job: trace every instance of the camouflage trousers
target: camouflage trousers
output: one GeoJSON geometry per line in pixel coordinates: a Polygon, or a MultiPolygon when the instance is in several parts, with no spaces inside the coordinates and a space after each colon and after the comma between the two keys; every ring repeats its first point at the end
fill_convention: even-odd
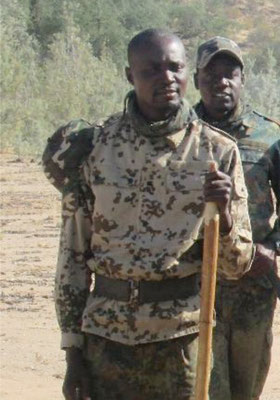
{"type": "Polygon", "coordinates": [[[194,393],[198,339],[198,334],[193,334],[170,340],[145,344],[130,346],[108,340],[104,338],[87,334],[85,354],[92,379],[91,395],[93,400],[194,400],[194,393]]]}
{"type": "Polygon", "coordinates": [[[244,279],[240,282],[226,285],[218,284],[217,289],[216,302],[217,322],[213,338],[213,348],[214,364],[211,377],[210,400],[259,400],[269,369],[271,357],[272,335],[272,325],[274,310],[276,302],[276,296],[273,289],[262,287],[252,280],[244,279]]]}

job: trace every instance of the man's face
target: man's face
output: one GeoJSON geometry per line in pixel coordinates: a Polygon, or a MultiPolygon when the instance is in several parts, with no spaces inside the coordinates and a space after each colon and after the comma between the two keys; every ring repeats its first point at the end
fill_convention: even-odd
{"type": "Polygon", "coordinates": [[[130,60],[130,67],[126,69],[127,79],[134,87],[136,93],[138,106],[145,118],[152,121],[157,121],[165,119],[176,110],[177,110],[184,95],[187,83],[187,73],[185,53],[183,45],[180,41],[170,37],[157,37],[150,43],[134,51],[130,60]]]}
{"type": "Polygon", "coordinates": [[[195,83],[196,87],[200,92],[202,100],[208,114],[212,117],[218,120],[224,118],[232,112],[236,108],[240,98],[241,90],[243,86],[244,77],[239,63],[233,58],[225,54],[219,54],[211,60],[205,68],[199,69],[195,77],[195,83]]]}

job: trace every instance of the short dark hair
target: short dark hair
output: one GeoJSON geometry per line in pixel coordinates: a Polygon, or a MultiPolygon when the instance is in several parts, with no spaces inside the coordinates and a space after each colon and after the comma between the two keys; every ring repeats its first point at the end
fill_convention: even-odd
{"type": "Polygon", "coordinates": [[[178,42],[182,43],[180,38],[170,31],[162,29],[159,29],[151,28],[140,32],[131,39],[128,45],[127,52],[127,56],[129,64],[130,62],[133,54],[146,45],[151,43],[155,38],[168,37],[178,41],[178,42]]]}

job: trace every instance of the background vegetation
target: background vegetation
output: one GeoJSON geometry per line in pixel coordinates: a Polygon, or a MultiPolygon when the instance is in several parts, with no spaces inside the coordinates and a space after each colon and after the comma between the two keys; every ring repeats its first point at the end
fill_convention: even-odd
{"type": "Polygon", "coordinates": [[[166,27],[177,33],[185,42],[190,65],[190,79],[187,97],[192,104],[198,99],[198,94],[193,87],[191,75],[196,48],[200,42],[214,35],[224,35],[232,38],[239,43],[245,55],[246,63],[246,91],[245,98],[259,111],[276,118],[280,119],[279,73],[280,65],[280,9],[279,0],[270,1],[198,0],[67,0],[1,0],[1,35],[0,40],[1,62],[1,73],[0,77],[1,97],[0,122],[1,126],[1,149],[36,155],[41,153],[47,137],[60,125],[74,118],[82,117],[91,121],[122,108],[123,98],[129,87],[124,78],[124,67],[126,63],[126,46],[132,36],[141,30],[150,27],[166,27]]]}

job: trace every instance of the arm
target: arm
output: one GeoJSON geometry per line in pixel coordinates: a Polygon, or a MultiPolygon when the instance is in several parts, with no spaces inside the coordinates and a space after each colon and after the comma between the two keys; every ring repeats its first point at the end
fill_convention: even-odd
{"type": "Polygon", "coordinates": [[[265,239],[265,241],[256,245],[256,254],[251,269],[248,273],[248,276],[255,278],[267,273],[272,274],[271,270],[277,270],[276,261],[276,257],[280,255],[280,139],[274,145],[269,148],[266,155],[269,161],[269,177],[271,184],[272,190],[275,196],[276,218],[273,229],[265,239]]]}
{"type": "Polygon", "coordinates": [[[81,400],[89,399],[89,376],[82,353],[82,349],[84,344],[84,338],[81,330],[82,316],[86,303],[89,291],[91,280],[91,275],[86,263],[90,253],[91,223],[91,215],[93,207],[93,199],[91,193],[87,189],[86,185],[79,180],[75,184],[69,192],[63,191],[62,208],[62,222],[58,261],[57,265],[55,287],[55,301],[56,311],[62,337],[61,346],[66,352],[66,357],[67,367],[63,387],[63,392],[66,400],[75,400],[77,395],[76,390],[80,390],[81,400]]]}
{"type": "Polygon", "coordinates": [[[272,244],[273,249],[279,249],[278,257],[280,254],[280,139],[274,145],[269,148],[268,153],[269,153],[270,165],[269,175],[273,192],[275,196],[276,204],[276,212],[277,216],[275,221],[273,229],[266,240],[272,244]]]}
{"type": "Polygon", "coordinates": [[[213,201],[217,204],[220,214],[220,227],[219,250],[218,266],[220,274],[227,279],[237,279],[247,272],[250,268],[253,250],[252,238],[247,205],[247,194],[240,157],[237,147],[233,146],[222,162],[223,170],[207,174],[204,189],[205,201],[213,201]]]}
{"type": "Polygon", "coordinates": [[[89,376],[82,350],[84,337],[81,331],[82,316],[88,295],[91,277],[86,262],[90,252],[91,222],[91,215],[93,207],[93,196],[81,178],[81,174],[83,162],[92,150],[94,129],[85,120],[77,120],[71,122],[67,125],[58,129],[49,140],[43,155],[42,162],[45,174],[51,183],[62,192],[62,221],[61,234],[55,284],[55,302],[57,316],[62,335],[61,347],[65,350],[67,367],[63,387],[63,393],[66,400],[74,400],[78,399],[89,400],[89,376]]]}
{"type": "Polygon", "coordinates": [[[58,320],[62,333],[62,349],[73,346],[82,348],[83,344],[83,336],[80,329],[82,313],[89,293],[90,279],[90,273],[86,265],[90,252],[91,222],[91,209],[93,206],[93,201],[91,193],[85,190],[80,183],[76,183],[76,185],[70,193],[63,193],[62,206],[62,221],[58,260],[57,265],[55,285],[55,303],[58,320]]]}

